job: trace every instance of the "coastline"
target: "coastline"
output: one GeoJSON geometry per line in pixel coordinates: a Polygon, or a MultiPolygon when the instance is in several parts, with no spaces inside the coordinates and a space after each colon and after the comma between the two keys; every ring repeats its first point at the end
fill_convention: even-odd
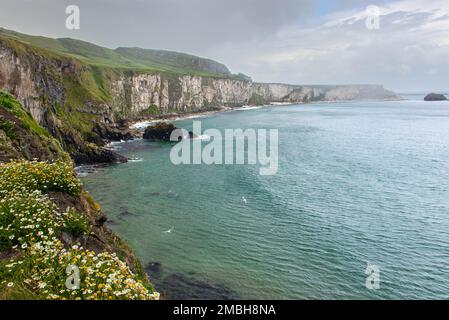
{"type": "Polygon", "coordinates": [[[269,104],[259,105],[246,105],[231,107],[227,107],[223,106],[217,109],[184,113],[173,113],[136,119],[121,119],[115,123],[115,129],[121,138],[117,138],[110,136],[105,139],[103,145],[98,147],[104,151],[111,155],[106,161],[96,161],[84,163],[78,163],[75,169],[81,177],[96,169],[112,164],[116,164],[139,161],[139,159],[133,159],[125,158],[120,152],[120,144],[138,140],[143,138],[143,134],[146,128],[151,125],[162,122],[172,122],[190,119],[206,118],[221,113],[239,111],[247,111],[264,108],[273,107],[279,107],[299,105],[316,105],[342,103],[367,102],[398,101],[409,100],[399,95],[397,98],[385,99],[369,99],[347,100],[318,101],[304,102],[284,102],[274,101],[269,104]]]}
{"type": "MultiPolygon", "coordinates": [[[[381,99],[359,100],[341,100],[323,101],[301,102],[272,102],[269,104],[250,106],[252,105],[246,105],[235,107],[222,107],[219,109],[193,112],[181,114],[169,114],[149,117],[145,119],[132,120],[128,119],[121,120],[128,124],[121,130],[124,133],[129,133],[132,138],[127,140],[109,139],[103,148],[111,152],[120,156],[124,156],[120,152],[121,146],[122,144],[131,142],[141,140],[143,133],[147,127],[153,124],[164,122],[169,122],[180,121],[190,119],[199,119],[208,117],[221,113],[237,111],[247,111],[271,107],[280,107],[298,105],[318,105],[325,104],[348,103],[362,101],[366,102],[393,101],[403,101],[409,99],[400,96],[395,99],[381,99]]],[[[123,162],[103,162],[80,164],[75,167],[78,177],[84,177],[90,173],[94,172],[109,165],[115,164],[126,163],[122,161],[123,162]]],[[[126,162],[137,162],[141,159],[134,159],[128,158],[126,162]]]]}
{"type": "MultiPolygon", "coordinates": [[[[393,101],[398,101],[409,100],[401,96],[395,99],[390,99],[348,100],[310,101],[312,102],[271,102],[270,104],[258,105],[244,105],[236,107],[221,107],[220,109],[203,111],[193,112],[182,114],[169,114],[152,117],[149,117],[145,119],[134,120],[124,119],[130,124],[127,126],[127,130],[143,132],[147,126],[157,123],[164,122],[172,122],[190,119],[203,118],[217,114],[222,113],[236,111],[246,111],[271,107],[278,107],[298,105],[317,105],[324,104],[347,103],[362,101],[366,102],[393,101]]],[[[118,141],[111,140],[108,144],[112,143],[118,141]]],[[[140,138],[139,134],[136,138],[140,138]]],[[[117,142],[123,142],[122,140],[117,142]]]]}

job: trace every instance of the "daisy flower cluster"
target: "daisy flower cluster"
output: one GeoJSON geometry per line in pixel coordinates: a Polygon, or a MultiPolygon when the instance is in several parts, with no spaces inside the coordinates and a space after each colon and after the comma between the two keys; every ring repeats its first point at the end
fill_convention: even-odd
{"type": "Polygon", "coordinates": [[[15,249],[19,246],[24,249],[32,243],[41,240],[45,240],[59,232],[64,225],[64,216],[58,212],[55,204],[45,195],[38,190],[30,191],[23,187],[20,187],[9,192],[0,199],[0,249],[6,249],[11,248],[15,249]]]}
{"type": "Polygon", "coordinates": [[[150,300],[159,299],[159,294],[132,272],[127,264],[119,259],[114,253],[105,252],[97,254],[82,247],[78,244],[66,248],[58,238],[62,232],[66,232],[77,238],[83,234],[90,234],[91,225],[87,217],[70,208],[61,213],[45,192],[50,191],[60,191],[74,195],[81,193],[81,184],[73,174],[73,167],[60,161],[56,163],[19,161],[0,165],[0,250],[13,250],[18,258],[11,259],[0,271],[0,287],[12,288],[16,285],[33,293],[36,297],[46,299],[129,299],[150,300]],[[66,286],[67,268],[71,264],[79,269],[80,288],[71,289],[66,286]]]}
{"type": "Polygon", "coordinates": [[[24,284],[32,290],[41,292],[47,299],[60,300],[72,299],[93,300],[155,300],[159,299],[159,293],[150,291],[136,278],[127,265],[123,262],[113,253],[105,252],[98,254],[85,249],[78,244],[66,249],[59,239],[53,239],[32,244],[21,259],[16,261],[12,260],[7,266],[9,273],[16,273],[24,270],[22,266],[27,266],[27,272],[22,275],[24,284]],[[71,265],[79,268],[80,282],[80,289],[68,289],[65,284],[68,276],[66,267],[71,265]]]}
{"type": "Polygon", "coordinates": [[[66,193],[70,195],[80,195],[82,186],[81,183],[76,177],[75,173],[71,164],[63,161],[57,161],[52,163],[48,162],[44,162],[20,160],[11,162],[5,165],[0,165],[0,177],[3,177],[0,181],[0,196],[15,189],[19,186],[24,187],[30,190],[40,190],[43,192],[53,191],[66,193]]]}

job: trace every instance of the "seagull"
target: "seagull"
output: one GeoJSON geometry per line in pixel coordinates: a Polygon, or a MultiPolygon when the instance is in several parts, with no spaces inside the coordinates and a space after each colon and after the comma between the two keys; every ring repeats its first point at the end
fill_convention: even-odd
{"type": "Polygon", "coordinates": [[[247,201],[245,197],[242,197],[242,201],[246,206],[247,202],[247,201]]]}
{"type": "Polygon", "coordinates": [[[166,233],[172,233],[174,231],[174,227],[172,227],[168,230],[163,232],[166,233]]]}

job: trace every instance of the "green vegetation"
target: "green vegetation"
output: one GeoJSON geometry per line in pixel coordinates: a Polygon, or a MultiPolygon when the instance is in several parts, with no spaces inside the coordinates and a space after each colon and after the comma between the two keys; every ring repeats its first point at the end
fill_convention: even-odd
{"type": "Polygon", "coordinates": [[[33,132],[40,136],[49,137],[49,135],[47,131],[36,123],[30,113],[26,112],[19,102],[12,96],[8,93],[0,91],[0,106],[10,111],[14,115],[21,120],[22,124],[21,124],[24,129],[28,129],[33,132]]]}
{"type": "Polygon", "coordinates": [[[268,102],[265,98],[260,95],[254,93],[251,97],[248,102],[249,105],[263,105],[268,103],[268,102]]]}
{"type": "Polygon", "coordinates": [[[16,137],[16,135],[14,131],[14,124],[0,116],[0,130],[3,130],[8,138],[11,139],[15,139],[16,137]]]}
{"type": "Polygon", "coordinates": [[[0,195],[4,195],[20,186],[29,190],[37,190],[43,192],[63,192],[72,195],[79,195],[81,192],[81,183],[76,177],[71,164],[63,161],[59,161],[52,163],[46,163],[34,161],[14,161],[0,167],[0,175],[3,179],[0,183],[0,195]]]}
{"type": "Polygon", "coordinates": [[[70,158],[68,154],[64,152],[59,142],[54,138],[42,127],[34,120],[30,113],[26,111],[18,101],[13,98],[10,94],[0,91],[0,161],[4,161],[8,159],[25,158],[30,160],[36,158],[45,160],[50,159],[62,159],[68,162],[70,158]]]}
{"type": "Polygon", "coordinates": [[[147,109],[142,111],[141,114],[141,115],[146,116],[152,115],[156,115],[160,114],[160,111],[157,106],[153,105],[147,109]]]}
{"type": "Polygon", "coordinates": [[[91,230],[90,223],[89,219],[85,216],[75,211],[73,208],[69,208],[64,214],[66,218],[64,222],[63,228],[62,230],[78,239],[81,235],[89,234],[91,230]]]}
{"type": "MultiPolygon", "coordinates": [[[[159,295],[143,277],[139,270],[137,275],[133,273],[127,264],[121,260],[117,254],[108,252],[96,253],[83,247],[78,243],[69,245],[60,240],[62,232],[68,233],[75,238],[92,233],[89,219],[72,208],[62,213],[46,192],[56,191],[69,195],[81,195],[80,182],[75,178],[73,170],[69,163],[59,162],[54,163],[44,162],[17,161],[0,165],[0,250],[8,254],[9,258],[0,259],[0,299],[140,299],[145,300],[158,299],[159,295]],[[65,285],[69,274],[67,271],[69,266],[75,266],[79,272],[79,287],[75,288],[65,285]]],[[[110,240],[120,244],[119,253],[127,252],[125,245],[117,240],[110,240]]]]}
{"type": "Polygon", "coordinates": [[[239,78],[239,75],[232,75],[224,65],[212,60],[177,52],[136,48],[118,48],[114,50],[83,41],[74,39],[66,38],[55,39],[37,36],[31,36],[0,28],[0,38],[12,39],[20,41],[37,48],[46,50],[56,55],[75,58],[91,66],[112,68],[116,69],[149,72],[156,72],[174,74],[185,74],[215,77],[222,77],[239,78]]]}

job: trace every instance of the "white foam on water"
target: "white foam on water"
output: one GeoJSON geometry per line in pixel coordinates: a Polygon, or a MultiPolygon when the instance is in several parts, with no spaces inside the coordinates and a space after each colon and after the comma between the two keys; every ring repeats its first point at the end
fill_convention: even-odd
{"type": "Polygon", "coordinates": [[[254,110],[260,109],[263,107],[261,106],[242,106],[242,107],[234,109],[235,110],[239,111],[254,110]]]}
{"type": "Polygon", "coordinates": [[[149,126],[153,125],[160,122],[162,122],[165,120],[151,120],[149,121],[145,121],[134,123],[134,124],[130,126],[130,129],[144,130],[145,129],[149,126]]]}
{"type": "Polygon", "coordinates": [[[202,135],[198,136],[192,139],[195,140],[210,141],[210,136],[206,135],[202,135]]]}

